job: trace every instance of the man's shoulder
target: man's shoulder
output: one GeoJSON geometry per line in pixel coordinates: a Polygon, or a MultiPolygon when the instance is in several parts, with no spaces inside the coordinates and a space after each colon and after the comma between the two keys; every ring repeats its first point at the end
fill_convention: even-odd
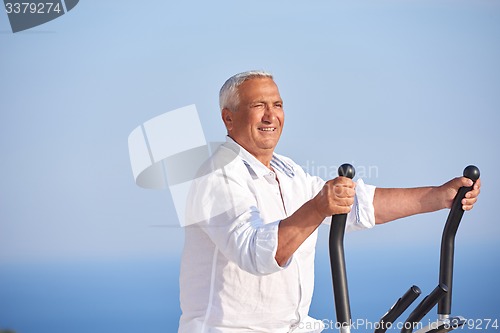
{"type": "Polygon", "coordinates": [[[223,143],[217,147],[213,153],[206,161],[202,164],[197,173],[197,178],[208,176],[216,176],[222,174],[220,173],[226,174],[233,170],[237,172],[241,171],[245,167],[241,157],[235,149],[230,145],[223,143]]]}

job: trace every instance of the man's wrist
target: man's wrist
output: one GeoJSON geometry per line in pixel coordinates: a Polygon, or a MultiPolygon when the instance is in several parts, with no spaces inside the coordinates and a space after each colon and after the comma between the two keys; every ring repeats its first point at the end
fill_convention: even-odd
{"type": "Polygon", "coordinates": [[[448,208],[452,207],[451,206],[451,202],[449,202],[447,194],[447,191],[443,184],[440,186],[435,186],[431,187],[431,192],[434,194],[431,197],[436,206],[434,210],[440,210],[448,208]]]}
{"type": "Polygon", "coordinates": [[[316,217],[318,220],[322,221],[330,215],[328,215],[324,214],[320,208],[320,206],[318,203],[319,199],[318,201],[317,197],[315,197],[308,202],[311,206],[312,212],[316,217]]]}

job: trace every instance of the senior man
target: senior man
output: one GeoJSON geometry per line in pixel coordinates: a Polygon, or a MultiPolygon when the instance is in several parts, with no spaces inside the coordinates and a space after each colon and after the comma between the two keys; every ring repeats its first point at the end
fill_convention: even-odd
{"type": "MultiPolygon", "coordinates": [[[[314,258],[318,226],[330,215],[348,213],[347,230],[363,229],[411,215],[449,208],[459,188],[472,185],[472,181],[464,177],[457,177],[440,186],[402,189],[379,188],[343,177],[326,181],[308,174],[290,159],[273,152],[282,133],[284,122],[283,102],[271,74],[261,71],[250,71],[235,75],[227,80],[220,90],[220,105],[222,118],[227,130],[227,141],[221,145],[202,168],[191,189],[186,215],[185,244],[181,265],[180,282],[181,313],[179,333],[217,332],[224,333],[255,332],[320,332],[322,325],[308,314],[313,292],[314,274],[314,258]]],[[[464,210],[471,210],[480,191],[480,179],[462,202],[464,210]]]]}

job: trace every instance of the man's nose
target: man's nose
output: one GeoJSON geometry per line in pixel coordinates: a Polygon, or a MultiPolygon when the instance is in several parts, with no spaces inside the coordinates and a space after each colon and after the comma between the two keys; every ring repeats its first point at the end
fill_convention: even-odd
{"type": "Polygon", "coordinates": [[[271,123],[276,117],[276,113],[272,105],[266,105],[265,111],[262,118],[262,121],[266,123],[271,123]]]}

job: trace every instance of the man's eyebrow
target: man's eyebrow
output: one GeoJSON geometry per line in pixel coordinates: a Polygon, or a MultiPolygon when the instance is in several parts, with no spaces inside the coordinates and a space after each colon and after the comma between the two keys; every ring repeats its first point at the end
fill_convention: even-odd
{"type": "Polygon", "coordinates": [[[271,102],[269,102],[264,99],[257,99],[253,101],[251,101],[247,104],[250,105],[265,104],[269,103],[276,104],[283,104],[283,100],[282,99],[278,99],[271,102]]]}

